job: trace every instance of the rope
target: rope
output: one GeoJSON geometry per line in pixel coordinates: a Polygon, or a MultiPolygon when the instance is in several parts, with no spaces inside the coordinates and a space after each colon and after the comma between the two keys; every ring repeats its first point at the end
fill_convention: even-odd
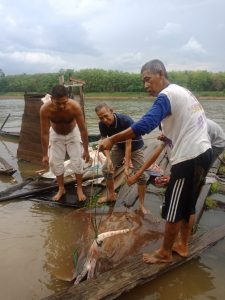
{"type": "MultiPolygon", "coordinates": [[[[99,167],[99,150],[98,148],[95,154],[93,162],[95,167],[96,164],[96,170],[97,168],[96,176],[93,172],[91,188],[91,194],[89,202],[89,207],[93,206],[92,205],[93,200],[95,200],[94,207],[94,217],[92,213],[91,216],[91,221],[94,231],[95,235],[95,239],[98,237],[99,229],[100,226],[102,221],[102,215],[97,225],[97,203],[96,199],[94,199],[97,192],[94,191],[94,185],[95,177],[99,178],[98,177],[99,167]]],[[[106,194],[107,200],[109,194],[107,182],[108,178],[106,176],[106,194]]],[[[125,214],[127,215],[128,210],[129,206],[124,202],[123,202],[125,210],[125,214]]],[[[145,140],[151,140],[155,139],[155,137],[150,137],[145,140]]],[[[121,185],[119,191],[120,194],[121,190],[122,189],[124,188],[124,185],[121,185]]],[[[131,140],[134,141],[138,141],[143,139],[137,139],[135,140],[131,140]]],[[[127,196],[129,192],[129,190],[127,190],[127,192],[125,196],[127,196]]],[[[122,141],[118,143],[125,143],[122,141]]]]}
{"type": "MultiPolygon", "coordinates": [[[[97,225],[97,201],[95,201],[94,210],[94,218],[92,214],[91,216],[91,220],[95,235],[95,240],[98,236],[99,230],[102,220],[102,215],[98,223],[97,225]]],[[[99,150],[97,150],[94,159],[94,166],[96,163],[97,169],[96,175],[98,179],[99,163],[99,150]]],[[[92,202],[95,196],[94,189],[93,184],[94,186],[94,181],[95,175],[93,174],[92,180],[93,179],[91,187],[91,195],[89,203],[92,202]]],[[[106,196],[108,199],[108,195],[109,195],[107,182],[108,178],[106,176],[106,196]]],[[[127,213],[127,207],[125,207],[125,213],[127,213]]],[[[120,190],[122,187],[121,185],[120,190]]],[[[104,206],[103,206],[104,208],[106,207],[104,206]]]]}
{"type": "MultiPolygon", "coordinates": [[[[94,230],[95,236],[95,240],[98,236],[99,228],[101,223],[101,219],[102,219],[101,217],[98,225],[97,222],[97,202],[94,195],[97,194],[97,188],[95,193],[94,191],[94,184],[95,176],[93,172],[93,174],[91,188],[91,194],[89,202],[89,207],[93,206],[92,205],[93,200],[95,201],[94,208],[94,219],[92,213],[91,215],[91,222],[94,230]]],[[[95,167],[96,164],[96,170],[97,170],[96,174],[96,178],[98,178],[99,166],[99,150],[97,150],[95,154],[93,162],[95,167]]],[[[108,197],[108,189],[106,184],[107,194],[108,197]]]]}

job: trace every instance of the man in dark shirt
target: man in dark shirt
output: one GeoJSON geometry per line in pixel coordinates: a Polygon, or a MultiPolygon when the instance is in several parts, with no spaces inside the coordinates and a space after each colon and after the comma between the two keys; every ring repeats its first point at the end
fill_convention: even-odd
{"type": "MultiPolygon", "coordinates": [[[[130,161],[131,161],[135,171],[140,168],[144,162],[144,157],[143,148],[144,144],[143,140],[141,136],[136,136],[136,138],[132,140],[131,139],[114,145],[111,151],[107,150],[104,151],[107,159],[104,165],[102,170],[107,182],[108,192],[107,197],[101,197],[98,201],[99,205],[106,202],[112,202],[116,201],[116,195],[114,192],[114,181],[113,177],[115,168],[120,165],[123,160],[125,160],[125,176],[128,177],[129,171],[130,161]]],[[[109,137],[126,129],[130,127],[134,122],[129,116],[122,114],[118,113],[114,113],[112,109],[107,104],[103,103],[96,106],[95,111],[98,116],[100,120],[99,125],[100,134],[102,139],[109,137]]],[[[140,209],[144,214],[147,212],[144,206],[144,201],[146,185],[146,181],[147,179],[145,174],[141,175],[138,181],[138,188],[140,205],[140,209]]]]}

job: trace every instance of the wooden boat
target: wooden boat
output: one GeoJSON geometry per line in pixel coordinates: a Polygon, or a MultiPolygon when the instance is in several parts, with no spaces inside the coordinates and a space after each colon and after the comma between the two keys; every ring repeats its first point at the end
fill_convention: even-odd
{"type": "MultiPolygon", "coordinates": [[[[52,198],[57,189],[57,184],[55,179],[50,178],[46,178],[39,176],[35,177],[30,177],[25,180],[21,183],[15,185],[1,192],[0,201],[7,201],[13,199],[21,199],[28,198],[34,201],[41,201],[53,203],[52,198]]],[[[75,179],[70,176],[65,178],[65,183],[67,192],[65,196],[63,196],[61,201],[54,202],[59,205],[70,206],[77,206],[77,200],[74,195],[74,189],[75,179]]],[[[95,179],[102,176],[96,168],[96,166],[91,166],[94,167],[94,174],[93,169],[87,168],[85,171],[83,178],[86,181],[94,178],[95,179]]],[[[120,186],[124,183],[122,171],[123,171],[123,165],[116,171],[116,187],[120,186]]],[[[96,184],[94,180],[95,185],[102,188],[98,188],[98,192],[102,189],[102,193],[106,192],[104,182],[99,183],[99,180],[96,184]]],[[[152,147],[147,147],[145,150],[145,155],[147,158],[149,154],[152,150],[152,147]]],[[[85,194],[90,195],[89,187],[87,186],[85,189],[85,194]]]]}
{"type": "Polygon", "coordinates": [[[14,132],[2,130],[0,130],[0,136],[12,138],[16,140],[19,140],[20,133],[18,132],[14,132]]]}
{"type": "MultiPolygon", "coordinates": [[[[52,202],[51,198],[56,192],[57,188],[57,184],[55,179],[41,177],[40,175],[35,177],[30,177],[25,180],[21,183],[15,185],[1,192],[0,201],[7,201],[13,199],[20,199],[25,197],[31,200],[35,201],[39,201],[52,202]]],[[[118,199],[122,199],[122,203],[118,201],[117,205],[124,205],[128,207],[132,207],[138,199],[138,194],[137,183],[129,187],[124,181],[123,166],[117,170],[115,184],[116,184],[116,188],[120,187],[118,199]]],[[[67,192],[65,196],[62,197],[62,201],[58,201],[57,204],[61,205],[70,206],[77,206],[76,201],[78,200],[72,200],[74,197],[74,189],[75,179],[70,176],[65,178],[65,183],[67,192]]],[[[168,175],[170,171],[170,166],[165,150],[160,155],[156,161],[161,168],[165,170],[164,174],[168,175]]],[[[204,201],[210,189],[211,184],[208,183],[203,186],[201,198],[203,202],[198,205],[199,215],[202,213],[202,209],[204,205],[204,201]]],[[[90,169],[87,168],[84,174],[84,180],[97,179],[96,173],[91,172],[90,174],[90,169]]],[[[209,172],[215,175],[220,165],[220,160],[218,159],[211,168],[209,172]]],[[[151,144],[151,146],[146,147],[144,152],[146,160],[152,152],[155,144],[151,144]]],[[[105,182],[94,181],[95,186],[105,187],[105,182]]],[[[103,188],[98,190],[98,194],[101,189],[101,195],[102,195],[108,191],[104,188],[103,188]]],[[[150,180],[159,174],[152,172],[152,176],[150,176],[150,180]]],[[[90,193],[89,189],[87,186],[84,191],[89,195],[90,193]]],[[[97,176],[102,178],[102,175],[97,176]]]]}
{"type": "Polygon", "coordinates": [[[5,119],[3,123],[0,128],[0,136],[8,137],[13,138],[18,140],[19,138],[20,133],[19,132],[15,132],[7,131],[3,130],[3,128],[11,115],[10,112],[5,119]]]}
{"type": "MultiPolygon", "coordinates": [[[[49,171],[44,173],[41,169],[36,176],[27,178],[22,183],[16,184],[9,188],[5,190],[1,191],[0,201],[7,201],[13,199],[20,199],[29,198],[30,200],[32,196],[34,201],[52,201],[52,196],[56,193],[57,189],[57,184],[56,179],[53,173],[49,171]]],[[[64,163],[65,173],[65,184],[67,192],[57,204],[62,205],[79,207],[74,191],[74,187],[76,183],[75,178],[73,172],[70,167],[70,162],[69,160],[64,163]]],[[[88,196],[90,193],[88,187],[88,180],[95,178],[94,182],[98,181],[99,185],[101,182],[99,178],[102,178],[102,174],[99,169],[101,168],[102,164],[100,161],[92,161],[84,165],[83,185],[86,185],[85,191],[88,196]]],[[[90,154],[91,158],[95,156],[98,151],[94,150],[90,154]]]]}

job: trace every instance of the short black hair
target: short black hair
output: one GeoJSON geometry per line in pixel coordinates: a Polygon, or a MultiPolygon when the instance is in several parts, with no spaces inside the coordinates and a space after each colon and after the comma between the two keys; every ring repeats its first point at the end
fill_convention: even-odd
{"type": "Polygon", "coordinates": [[[152,60],[144,64],[141,69],[141,74],[145,71],[149,71],[154,74],[162,73],[166,79],[168,79],[168,75],[165,67],[163,63],[161,63],[163,62],[157,59],[153,59],[155,60],[152,60]]]}
{"type": "Polygon", "coordinates": [[[59,85],[55,85],[52,89],[51,96],[54,98],[59,98],[63,97],[68,96],[68,94],[67,90],[64,85],[63,85],[57,84],[59,85]]]}

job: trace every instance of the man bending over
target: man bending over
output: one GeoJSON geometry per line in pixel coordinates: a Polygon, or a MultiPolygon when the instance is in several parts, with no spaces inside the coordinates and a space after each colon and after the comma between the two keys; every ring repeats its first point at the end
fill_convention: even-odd
{"type": "Polygon", "coordinates": [[[83,192],[82,185],[83,162],[82,155],[86,162],[89,160],[88,143],[88,135],[84,119],[83,113],[79,104],[68,97],[66,88],[62,85],[56,85],[52,90],[51,99],[41,106],[40,112],[41,140],[43,152],[43,157],[42,161],[45,166],[49,166],[57,179],[58,187],[58,191],[52,200],[58,201],[65,194],[64,179],[64,161],[67,152],[71,160],[70,166],[74,171],[77,183],[77,194],[79,201],[85,201],[86,197],[83,192]],[[82,149],[81,139],[83,143],[83,147],[82,149]]]}

